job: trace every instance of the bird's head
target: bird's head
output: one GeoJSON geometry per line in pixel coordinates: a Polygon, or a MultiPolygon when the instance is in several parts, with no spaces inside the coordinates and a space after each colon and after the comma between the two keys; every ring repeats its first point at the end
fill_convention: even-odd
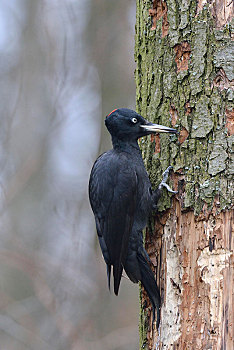
{"type": "Polygon", "coordinates": [[[179,132],[175,129],[149,122],[140,115],[134,111],[129,109],[123,108],[113,110],[105,119],[105,124],[112,137],[116,138],[123,141],[135,141],[140,138],[147,135],[154,133],[171,133],[175,134],[179,132]]]}

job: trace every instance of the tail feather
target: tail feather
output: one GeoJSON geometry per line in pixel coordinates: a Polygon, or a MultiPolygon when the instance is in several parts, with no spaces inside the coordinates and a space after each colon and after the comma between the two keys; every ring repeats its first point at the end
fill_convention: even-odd
{"type": "Polygon", "coordinates": [[[123,268],[121,263],[117,263],[116,265],[116,262],[113,266],[113,270],[114,284],[114,292],[117,296],[118,294],[120,282],[122,275],[123,268]]]}
{"type": "Polygon", "coordinates": [[[148,295],[152,305],[153,311],[153,323],[155,319],[155,308],[157,311],[157,321],[156,325],[157,329],[158,329],[160,322],[160,307],[161,303],[159,290],[155,280],[154,275],[148,263],[142,254],[138,254],[137,256],[141,273],[141,281],[148,295]]]}
{"type": "Polygon", "coordinates": [[[107,271],[108,285],[109,291],[110,289],[110,282],[111,270],[111,266],[112,265],[106,264],[107,271]]]}

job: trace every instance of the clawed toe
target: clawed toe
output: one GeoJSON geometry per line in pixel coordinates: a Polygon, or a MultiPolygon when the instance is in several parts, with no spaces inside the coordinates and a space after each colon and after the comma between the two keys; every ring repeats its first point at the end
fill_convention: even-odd
{"type": "Polygon", "coordinates": [[[161,188],[164,187],[168,190],[168,192],[175,194],[179,192],[176,191],[173,191],[166,182],[168,179],[169,173],[171,169],[173,169],[172,165],[171,167],[170,165],[164,172],[162,177],[163,177],[162,181],[159,186],[159,189],[163,189],[161,188]]]}
{"type": "Polygon", "coordinates": [[[168,184],[162,182],[160,185],[164,187],[168,190],[168,192],[175,194],[179,192],[177,191],[172,190],[168,184]]]}

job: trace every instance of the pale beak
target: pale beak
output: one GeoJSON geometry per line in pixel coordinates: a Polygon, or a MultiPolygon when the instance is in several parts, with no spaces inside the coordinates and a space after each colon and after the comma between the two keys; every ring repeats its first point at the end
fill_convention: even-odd
{"type": "Polygon", "coordinates": [[[175,129],[160,125],[151,123],[147,123],[149,124],[141,125],[140,126],[140,127],[147,131],[151,133],[169,133],[178,134],[178,131],[175,129]]]}

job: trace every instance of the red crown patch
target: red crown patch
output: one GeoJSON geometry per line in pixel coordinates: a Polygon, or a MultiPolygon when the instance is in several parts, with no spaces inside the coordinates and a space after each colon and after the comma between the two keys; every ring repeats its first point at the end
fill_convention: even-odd
{"type": "Polygon", "coordinates": [[[117,110],[118,109],[115,109],[109,113],[106,117],[106,118],[110,116],[111,114],[117,110]]]}

